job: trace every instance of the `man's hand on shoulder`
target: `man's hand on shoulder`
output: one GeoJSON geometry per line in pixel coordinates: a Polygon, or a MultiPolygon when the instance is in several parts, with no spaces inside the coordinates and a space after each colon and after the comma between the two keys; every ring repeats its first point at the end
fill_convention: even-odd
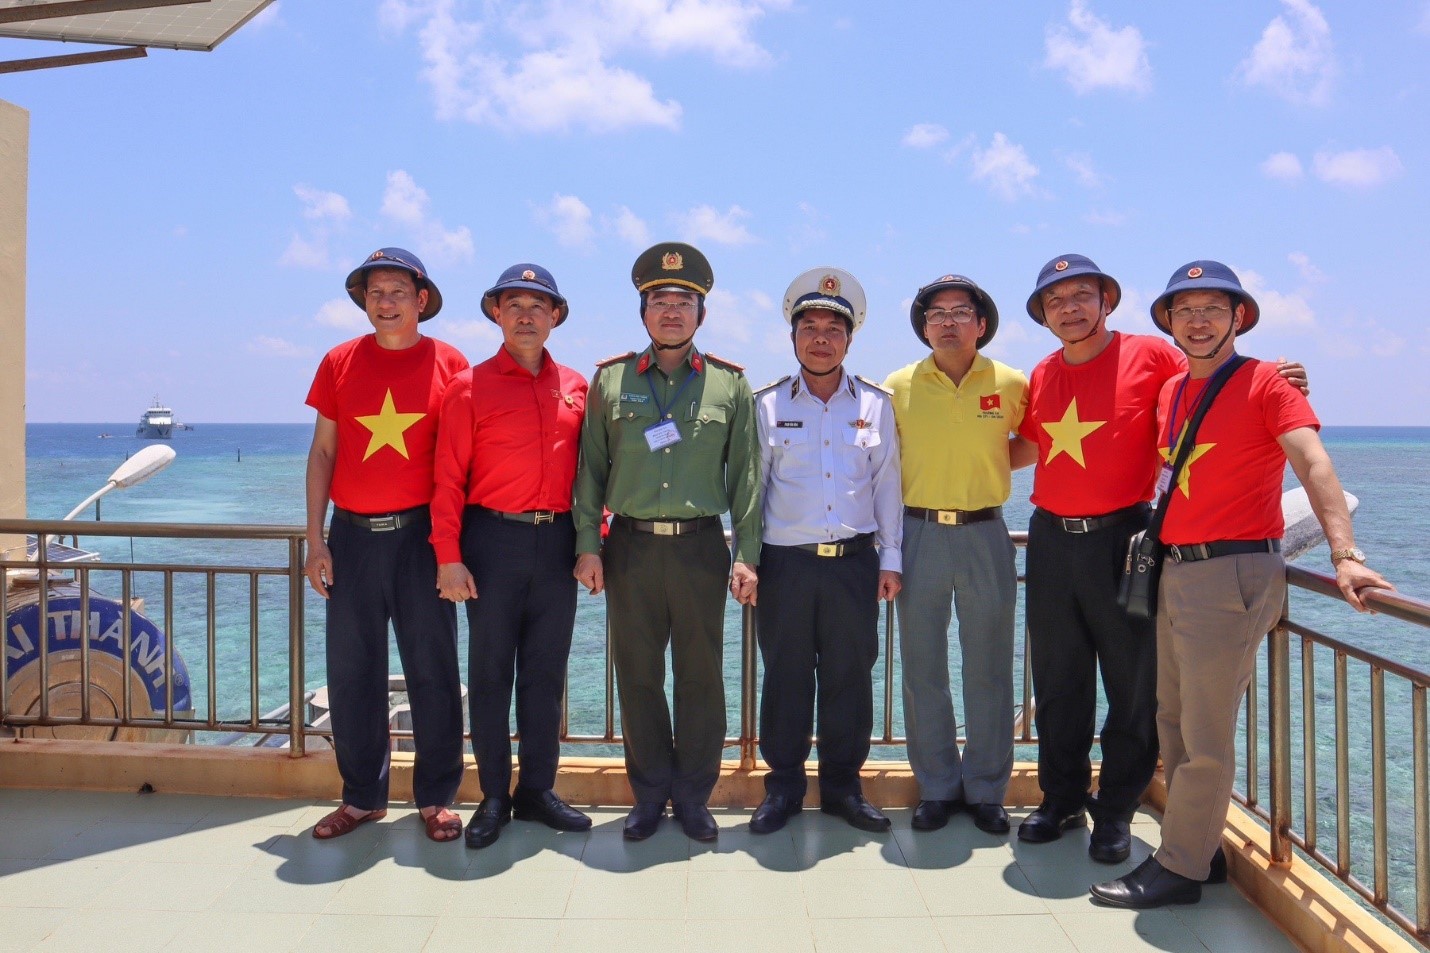
{"type": "Polygon", "coordinates": [[[465,565],[460,562],[442,564],[438,566],[436,586],[441,598],[458,603],[471,599],[479,598],[474,579],[465,565]]]}
{"type": "Polygon", "coordinates": [[[1300,390],[1304,396],[1309,397],[1309,382],[1307,372],[1303,365],[1298,362],[1289,362],[1283,357],[1277,358],[1278,371],[1290,384],[1300,390]]]}
{"type": "Polygon", "coordinates": [[[599,554],[584,553],[578,555],[573,572],[574,577],[580,584],[588,589],[590,595],[597,595],[604,590],[604,582],[603,565],[599,554]]]}

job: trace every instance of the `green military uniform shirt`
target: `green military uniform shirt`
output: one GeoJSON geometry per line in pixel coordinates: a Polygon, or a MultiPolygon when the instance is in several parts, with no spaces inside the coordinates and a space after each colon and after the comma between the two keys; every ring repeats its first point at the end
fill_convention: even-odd
{"type": "Polygon", "coordinates": [[[639,354],[632,353],[600,364],[589,389],[581,442],[581,462],[575,485],[573,513],[577,532],[577,554],[599,553],[603,506],[616,514],[640,520],[681,520],[730,513],[737,561],[757,565],[761,541],[760,458],[752,392],[740,368],[691,348],[684,363],[669,378],[657,367],[651,347],[639,354]],[[661,421],[661,407],[678,428],[680,441],[652,451],[645,430],[661,421]]]}

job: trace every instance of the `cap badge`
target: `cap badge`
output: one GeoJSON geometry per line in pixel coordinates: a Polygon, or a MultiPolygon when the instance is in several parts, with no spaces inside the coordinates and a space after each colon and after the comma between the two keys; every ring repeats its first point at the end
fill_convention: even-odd
{"type": "Polygon", "coordinates": [[[1066,270],[1069,266],[1069,262],[1066,260],[1059,260],[1054,266],[1055,270],[1060,272],[1066,270]]]}
{"type": "Polygon", "coordinates": [[[1192,266],[1187,273],[1187,278],[1194,279],[1201,277],[1203,274],[1203,269],[1198,266],[1192,266]]]}
{"type": "Polygon", "coordinates": [[[956,280],[955,279],[956,276],[949,274],[940,277],[937,281],[939,283],[956,280]]]}
{"type": "Polygon", "coordinates": [[[682,269],[683,265],[683,257],[680,253],[672,251],[665,254],[662,258],[661,266],[664,271],[677,271],[682,269]]]}
{"type": "Polygon", "coordinates": [[[369,261],[374,260],[381,259],[385,257],[385,253],[381,250],[377,250],[369,256],[369,261]]]}
{"type": "Polygon", "coordinates": [[[841,287],[841,283],[837,276],[829,274],[823,277],[820,284],[820,291],[827,295],[834,296],[840,295],[841,287]]]}
{"type": "Polygon", "coordinates": [[[524,280],[530,281],[535,279],[536,275],[534,271],[528,269],[523,271],[521,278],[524,280]]]}

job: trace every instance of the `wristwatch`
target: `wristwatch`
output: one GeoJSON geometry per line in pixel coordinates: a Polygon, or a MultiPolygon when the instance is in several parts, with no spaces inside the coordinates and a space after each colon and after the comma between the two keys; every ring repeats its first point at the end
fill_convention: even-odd
{"type": "Polygon", "coordinates": [[[1366,555],[1362,550],[1357,547],[1352,547],[1347,549],[1332,550],[1330,557],[1333,566],[1345,559],[1350,559],[1362,564],[1366,563],[1366,555]]]}

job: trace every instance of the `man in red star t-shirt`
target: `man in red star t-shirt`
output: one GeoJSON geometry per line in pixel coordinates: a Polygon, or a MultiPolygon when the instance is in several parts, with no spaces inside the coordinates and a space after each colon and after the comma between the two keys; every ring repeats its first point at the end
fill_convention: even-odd
{"type": "Polygon", "coordinates": [[[1188,357],[1188,372],[1164,383],[1157,406],[1157,445],[1164,459],[1172,459],[1188,421],[1213,377],[1226,375],[1226,383],[1207,410],[1186,463],[1172,485],[1170,468],[1163,468],[1159,485],[1170,497],[1159,537],[1167,547],[1159,586],[1157,617],[1157,724],[1167,788],[1159,850],[1127,876],[1091,887],[1093,897],[1104,904],[1137,909],[1198,902],[1220,844],[1235,771],[1235,731],[1240,705],[1256,663],[1260,642],[1279,617],[1286,594],[1285,566],[1280,551],[1283,526],[1280,504],[1285,463],[1289,460],[1327,537],[1341,595],[1357,610],[1366,610],[1359,592],[1391,585],[1364,564],[1365,555],[1356,547],[1342,487],[1317,433],[1319,424],[1304,395],[1282,379],[1275,364],[1250,360],[1238,366],[1232,338],[1256,326],[1260,310],[1231,269],[1216,261],[1196,261],[1177,270],[1151,308],[1153,319],[1188,357]]]}
{"type": "Polygon", "coordinates": [[[326,662],[334,747],[343,781],[342,805],[313,827],[315,839],[335,838],[386,814],[390,746],[388,733],[389,621],[394,627],[412,714],[415,749],[413,796],[432,840],[454,840],[461,832],[461,821],[450,809],[462,776],[462,720],[454,606],[438,597],[435,554],[428,540],[438,413],[447,382],[469,366],[454,347],[421,334],[417,326],[441,310],[442,297],[418,258],[402,248],[378,249],[347,277],[347,294],[366,312],[375,332],[335,346],[322,360],[306,402],[318,412],[306,476],[307,552],[305,571],[312,587],[326,599],[326,662]],[[322,526],[331,499],[334,513],[326,542],[322,526]]]}
{"type": "Polygon", "coordinates": [[[431,538],[438,560],[438,584],[443,598],[465,603],[469,622],[469,705],[472,741],[483,798],[466,830],[466,845],[477,850],[494,843],[510,817],[541,822],[558,831],[584,831],[592,826],[589,817],[569,806],[554,791],[560,749],[561,704],[576,612],[575,531],[571,510],[587,384],[580,374],[555,362],[544,346],[552,330],[564,321],[570,310],[549,270],[524,262],[508,268],[482,298],[482,310],[502,331],[503,343],[492,358],[457,376],[446,390],[439,428],[431,538]],[[509,712],[515,687],[520,774],[513,792],[509,712]]]}

